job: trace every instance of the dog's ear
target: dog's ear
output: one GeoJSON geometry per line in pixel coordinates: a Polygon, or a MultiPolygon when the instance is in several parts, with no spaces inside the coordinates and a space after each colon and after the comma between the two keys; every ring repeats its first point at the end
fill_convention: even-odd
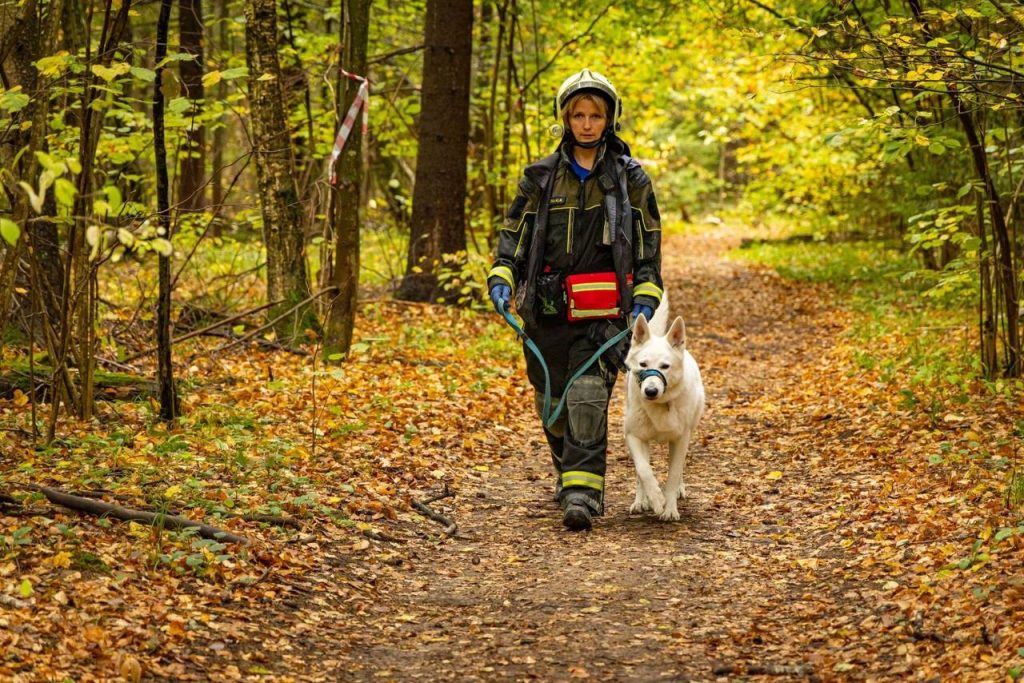
{"type": "Polygon", "coordinates": [[[682,317],[678,316],[673,322],[668,332],[667,337],[670,344],[674,347],[685,348],[686,336],[685,325],[682,317]]]}
{"type": "Polygon", "coordinates": [[[650,330],[647,322],[645,316],[640,315],[635,319],[632,336],[632,345],[639,345],[645,343],[651,336],[650,330]]]}

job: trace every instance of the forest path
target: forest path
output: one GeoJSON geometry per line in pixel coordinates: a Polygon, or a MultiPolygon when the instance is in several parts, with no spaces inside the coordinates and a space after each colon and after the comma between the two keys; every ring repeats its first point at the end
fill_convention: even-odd
{"type": "MultiPolygon", "coordinates": [[[[323,673],[333,677],[380,680],[711,680],[730,673],[829,677],[867,664],[862,646],[877,657],[883,644],[873,637],[852,645],[842,624],[859,623],[873,610],[858,591],[878,589],[831,577],[843,557],[842,547],[830,542],[829,488],[839,475],[814,455],[814,415],[797,422],[780,419],[776,402],[805,383],[838,329],[817,290],[723,258],[739,239],[725,228],[716,233],[666,238],[663,269],[674,312],[687,320],[690,349],[702,367],[708,405],[685,471],[688,498],[680,504],[682,519],[676,524],[627,514],[632,497],[633,468],[621,436],[622,378],[613,397],[605,516],[587,533],[565,532],[551,497],[553,480],[540,427],[526,409],[496,429],[507,457],[466,479],[456,499],[435,504],[459,522],[459,539],[409,547],[397,570],[383,575],[361,628],[344,629],[323,673]]],[[[655,470],[664,477],[665,449],[659,447],[655,470]]],[[[311,658],[309,676],[320,668],[311,658]]]]}

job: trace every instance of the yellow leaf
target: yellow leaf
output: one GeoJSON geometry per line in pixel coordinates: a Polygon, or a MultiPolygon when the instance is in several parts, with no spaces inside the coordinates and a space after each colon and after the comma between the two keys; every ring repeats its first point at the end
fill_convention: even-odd
{"type": "Polygon", "coordinates": [[[770,480],[776,480],[780,479],[784,474],[780,471],[773,471],[766,475],[766,478],[770,480]]]}
{"type": "Polygon", "coordinates": [[[485,465],[476,465],[473,469],[477,471],[484,472],[488,472],[489,470],[489,466],[485,465]]]}
{"type": "Polygon", "coordinates": [[[19,389],[16,389],[14,393],[14,402],[15,406],[22,406],[28,403],[29,399],[28,396],[19,389]]]}
{"type": "Polygon", "coordinates": [[[218,70],[207,72],[202,78],[202,83],[204,87],[210,87],[218,83],[222,80],[222,72],[218,70]]]}
{"type": "Polygon", "coordinates": [[[165,490],[164,495],[165,499],[172,499],[181,491],[181,487],[178,485],[172,485],[165,490]]]}
{"type": "Polygon", "coordinates": [[[72,560],[70,553],[65,551],[61,551],[46,560],[46,564],[56,568],[67,568],[71,566],[72,560]]]}

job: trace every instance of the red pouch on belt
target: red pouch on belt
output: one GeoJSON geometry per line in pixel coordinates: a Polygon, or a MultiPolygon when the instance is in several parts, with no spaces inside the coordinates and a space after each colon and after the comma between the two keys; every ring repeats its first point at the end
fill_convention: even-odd
{"type": "Polygon", "coordinates": [[[568,308],[567,312],[568,320],[573,322],[597,319],[610,319],[620,317],[620,296],[615,272],[601,272],[567,275],[564,281],[567,297],[568,308]]]}

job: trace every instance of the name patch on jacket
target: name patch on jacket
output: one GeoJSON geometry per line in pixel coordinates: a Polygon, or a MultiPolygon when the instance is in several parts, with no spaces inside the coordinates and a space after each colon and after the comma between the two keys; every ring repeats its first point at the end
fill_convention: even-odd
{"type": "Polygon", "coordinates": [[[549,206],[558,206],[565,205],[567,201],[567,196],[553,196],[549,202],[549,206]]]}

